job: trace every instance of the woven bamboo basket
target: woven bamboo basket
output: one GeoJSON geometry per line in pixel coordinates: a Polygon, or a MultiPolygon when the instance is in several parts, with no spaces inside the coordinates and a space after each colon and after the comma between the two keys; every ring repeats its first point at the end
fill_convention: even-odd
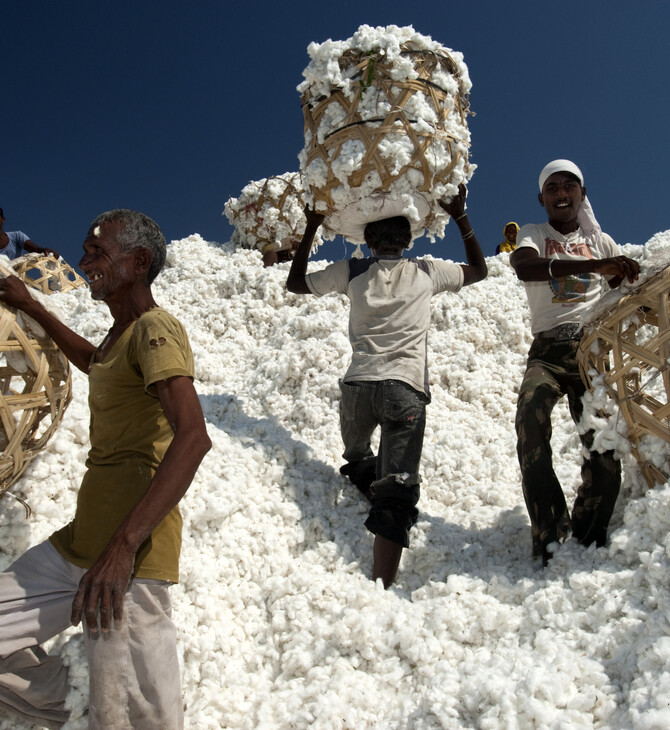
{"type": "MultiPolygon", "coordinates": [[[[250,182],[241,192],[238,198],[230,198],[224,206],[224,211],[229,221],[235,228],[234,240],[244,247],[257,249],[264,253],[275,251],[290,251],[301,239],[305,226],[303,190],[300,172],[294,172],[250,182]]],[[[313,250],[317,249],[322,239],[317,235],[314,242],[313,250]]]]}
{"type": "Polygon", "coordinates": [[[641,440],[647,433],[670,444],[670,266],[650,278],[633,292],[625,296],[610,310],[588,325],[580,346],[578,357],[582,378],[587,387],[592,387],[592,373],[602,374],[604,383],[611,396],[616,400],[628,426],[628,435],[633,451],[649,486],[667,481],[669,476],[662,473],[659,468],[642,457],[639,448],[641,440]]]}
{"type": "Polygon", "coordinates": [[[45,294],[52,294],[58,292],[64,292],[87,285],[85,280],[68,264],[62,258],[57,259],[50,255],[46,256],[34,253],[12,260],[10,264],[15,274],[21,278],[28,286],[38,290],[45,294]]]}
{"type": "Polygon", "coordinates": [[[412,221],[414,235],[419,235],[425,227],[443,236],[447,216],[436,203],[436,197],[443,197],[445,189],[455,193],[457,186],[471,176],[468,160],[469,136],[466,122],[469,111],[469,80],[448,49],[425,50],[412,38],[401,45],[400,58],[411,61],[414,72],[398,79],[398,65],[379,52],[349,49],[338,58],[342,76],[358,84],[353,94],[350,88],[332,90],[328,95],[319,95],[319,88],[308,87],[301,93],[306,145],[301,156],[301,168],[314,202],[314,208],[327,215],[325,226],[359,244],[362,239],[360,229],[351,230],[346,226],[351,215],[342,213],[342,187],[359,190],[361,199],[383,196],[394,201],[394,205],[384,207],[380,215],[369,214],[368,220],[403,214],[402,207],[408,205],[408,190],[420,219],[412,221]],[[352,155],[353,146],[357,151],[355,157],[360,160],[343,180],[341,171],[336,170],[338,158],[352,155]],[[458,93],[442,88],[432,80],[437,72],[456,81],[458,93]],[[399,165],[398,145],[402,148],[404,160],[399,165]],[[435,220],[436,215],[444,219],[440,229],[435,220]],[[422,119],[416,111],[420,109],[426,110],[422,119]]]}
{"type": "MultiPolygon", "coordinates": [[[[0,303],[0,495],[4,494],[21,475],[34,457],[42,450],[57,428],[71,399],[71,376],[69,362],[56,345],[32,319],[0,303]]],[[[0,274],[9,274],[8,270],[2,269],[0,274]]]]}

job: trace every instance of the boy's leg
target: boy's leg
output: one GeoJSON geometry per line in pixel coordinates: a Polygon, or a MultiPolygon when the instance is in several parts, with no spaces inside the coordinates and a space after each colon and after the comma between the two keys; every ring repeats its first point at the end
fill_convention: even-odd
{"type": "Polygon", "coordinates": [[[382,579],[384,588],[388,588],[392,584],[395,579],[402,553],[403,547],[397,543],[392,541],[377,534],[375,537],[373,547],[373,580],[382,579]]]}
{"type": "MultiPolygon", "coordinates": [[[[582,481],[576,496],[572,513],[572,520],[573,535],[583,544],[587,546],[595,542],[598,547],[606,545],[607,529],[614,509],[621,485],[621,465],[619,460],[614,457],[614,452],[610,450],[601,453],[593,450],[594,432],[589,431],[579,436],[583,446],[588,455],[582,463],[581,472],[582,481]]],[[[586,389],[580,377],[576,374],[568,389],[568,398],[573,421],[577,424],[581,418],[583,411],[582,398],[586,389]]]]}
{"type": "Polygon", "coordinates": [[[70,714],[64,709],[67,690],[67,672],[59,656],[48,656],[39,645],[69,627],[72,603],[80,579],[85,571],[65,561],[48,541],[29,550],[0,575],[0,707],[36,724],[51,728],[60,728],[70,714]]]}
{"type": "Polygon", "coordinates": [[[570,528],[570,521],[566,502],[560,483],[553,468],[551,442],[552,431],[551,416],[554,407],[563,394],[557,375],[561,369],[560,364],[554,362],[566,349],[563,344],[559,347],[541,340],[535,340],[529,354],[527,368],[519,390],[515,423],[517,435],[517,451],[522,479],[523,494],[530,518],[533,556],[542,556],[545,565],[550,556],[546,549],[550,543],[564,539],[570,528]]]}
{"type": "Polygon", "coordinates": [[[176,630],[171,618],[170,584],[163,581],[137,579],[132,581],[125,595],[123,619],[108,632],[92,634],[85,630],[85,641],[90,669],[89,730],[153,730],[158,727],[179,730],[183,727],[183,706],[180,671],[176,647],[176,630]]]}
{"type": "Polygon", "coordinates": [[[378,424],[371,407],[371,401],[376,383],[372,382],[357,383],[345,383],[341,381],[340,422],[344,450],[343,457],[347,463],[341,467],[340,472],[344,475],[369,499],[369,486],[377,478],[377,460],[371,448],[371,437],[378,424]]]}
{"type": "Polygon", "coordinates": [[[400,381],[382,381],[377,389],[375,405],[381,427],[381,434],[379,456],[381,476],[371,487],[372,505],[365,527],[375,534],[373,576],[382,578],[387,588],[395,578],[403,547],[409,547],[409,530],[418,517],[417,505],[419,497],[419,471],[425,426],[427,397],[400,381]]]}

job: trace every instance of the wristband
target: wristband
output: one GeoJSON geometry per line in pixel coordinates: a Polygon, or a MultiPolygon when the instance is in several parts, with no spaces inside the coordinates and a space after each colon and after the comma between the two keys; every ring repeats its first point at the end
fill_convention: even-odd
{"type": "Polygon", "coordinates": [[[467,216],[467,212],[464,212],[463,214],[458,217],[453,219],[454,221],[455,222],[456,222],[466,217],[467,216]]]}
{"type": "Polygon", "coordinates": [[[463,241],[475,236],[474,230],[471,229],[468,233],[461,236],[463,241]]]}

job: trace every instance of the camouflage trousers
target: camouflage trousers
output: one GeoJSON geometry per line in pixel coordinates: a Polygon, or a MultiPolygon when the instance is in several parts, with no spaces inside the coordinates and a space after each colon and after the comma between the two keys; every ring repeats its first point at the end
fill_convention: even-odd
{"type": "Polygon", "coordinates": [[[552,433],[551,415],[554,407],[562,396],[567,395],[572,420],[577,423],[583,413],[582,397],[585,391],[579,372],[576,356],[579,340],[559,341],[535,337],[529,352],[526,371],[519,391],[516,416],[517,450],[522,478],[524,499],[530,516],[534,556],[542,556],[545,563],[549,556],[546,548],[549,543],[564,540],[570,531],[583,544],[588,545],[594,542],[599,546],[605,545],[608,526],[620,488],[621,468],[612,451],[601,453],[592,450],[594,433],[590,431],[580,436],[583,447],[588,454],[581,465],[581,482],[570,516],[563,492],[552,465],[551,437],[552,433]]]}

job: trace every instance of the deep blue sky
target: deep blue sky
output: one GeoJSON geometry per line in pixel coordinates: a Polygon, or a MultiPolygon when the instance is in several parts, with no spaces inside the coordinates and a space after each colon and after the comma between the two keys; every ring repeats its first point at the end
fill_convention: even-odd
{"type": "MultiPolygon", "coordinates": [[[[74,265],[90,220],[100,212],[117,207],[136,207],[157,220],[170,241],[197,232],[210,241],[226,242],[232,231],[221,211],[228,196],[237,196],[246,182],[297,169],[304,134],[297,85],[309,60],[306,51],[309,42],[349,38],[360,25],[407,25],[464,54],[473,84],[471,103],[472,160],[479,166],[470,185],[469,214],[487,256],[493,253],[508,219],[523,223],[544,219],[536,198],[538,170],[553,157],[570,157],[583,169],[589,196],[603,228],[621,243],[644,243],[656,232],[670,228],[665,182],[669,168],[670,54],[667,49],[670,4],[664,0],[586,0],[576,3],[427,0],[341,0],[331,3],[191,0],[17,1],[2,3],[3,114],[0,124],[3,160],[0,205],[5,210],[6,230],[22,229],[38,244],[56,248],[74,265]]],[[[449,225],[444,242],[416,245],[415,250],[462,260],[462,248],[455,226],[449,225]]],[[[327,258],[341,258],[345,248],[340,238],[320,249],[327,258]]]]}

